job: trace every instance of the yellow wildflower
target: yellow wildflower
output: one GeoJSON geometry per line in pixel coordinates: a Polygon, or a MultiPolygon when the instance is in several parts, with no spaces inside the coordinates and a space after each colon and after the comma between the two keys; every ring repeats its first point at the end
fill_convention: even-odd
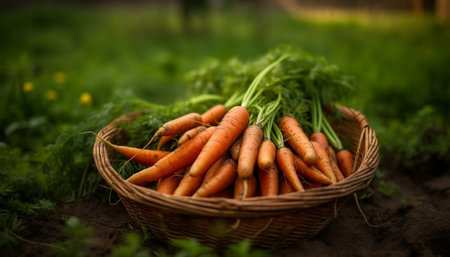
{"type": "Polygon", "coordinates": [[[86,92],[85,92],[81,94],[80,99],[81,104],[86,105],[90,105],[92,102],[92,97],[90,93],[86,92]]]}
{"type": "Polygon", "coordinates": [[[60,72],[55,72],[54,75],[54,81],[61,84],[65,83],[67,79],[66,73],[62,72],[58,71],[60,72]]]}
{"type": "Polygon", "coordinates": [[[46,98],[50,100],[56,100],[58,96],[57,92],[54,90],[47,90],[46,94],[46,98]]]}
{"type": "Polygon", "coordinates": [[[22,88],[25,93],[33,91],[34,87],[34,84],[31,82],[26,82],[24,83],[22,88]]]}

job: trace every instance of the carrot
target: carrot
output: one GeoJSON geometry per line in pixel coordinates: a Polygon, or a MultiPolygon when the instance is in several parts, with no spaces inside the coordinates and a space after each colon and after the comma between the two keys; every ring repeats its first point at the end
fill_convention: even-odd
{"type": "Polygon", "coordinates": [[[226,112],[226,108],[224,105],[220,104],[218,104],[209,109],[201,115],[202,119],[202,123],[206,125],[217,125],[222,119],[226,112]]]}
{"type": "Polygon", "coordinates": [[[94,132],[89,131],[88,133],[94,134],[94,135],[116,151],[128,158],[133,158],[132,160],[138,163],[142,164],[146,166],[150,166],[154,164],[161,159],[171,152],[166,151],[152,150],[148,149],[144,149],[117,145],[110,142],[94,132]]]}
{"type": "Polygon", "coordinates": [[[236,161],[238,161],[239,157],[240,150],[242,142],[242,138],[244,138],[241,136],[233,143],[230,149],[230,153],[232,158],[236,161]]]}
{"type": "Polygon", "coordinates": [[[233,192],[231,187],[230,186],[225,189],[211,196],[212,197],[216,197],[229,198],[233,198],[233,192]]]}
{"type": "Polygon", "coordinates": [[[185,172],[184,168],[183,170],[178,171],[171,175],[161,178],[158,180],[156,190],[161,193],[168,194],[173,194],[185,172]]]}
{"type": "Polygon", "coordinates": [[[330,158],[331,165],[336,177],[337,182],[344,180],[344,176],[341,171],[337,163],[336,155],[334,150],[332,147],[328,147],[327,150],[328,150],[328,154],[330,158]]]}
{"type": "Polygon", "coordinates": [[[157,149],[158,150],[159,150],[173,138],[173,136],[161,136],[158,142],[157,149]]]}
{"type": "Polygon", "coordinates": [[[200,152],[215,130],[215,127],[211,127],[201,133],[193,139],[189,141],[172,152],[165,157],[160,160],[152,166],[146,169],[140,171],[136,173],[127,179],[130,183],[139,184],[147,182],[155,181],[160,178],[172,174],[176,171],[184,168],[192,164],[195,160],[200,152]]]}
{"type": "Polygon", "coordinates": [[[173,193],[174,196],[191,196],[198,188],[201,184],[203,179],[203,176],[198,176],[194,177],[189,175],[189,169],[184,175],[179,184],[173,193]]]}
{"type": "Polygon", "coordinates": [[[315,141],[328,146],[329,144],[327,138],[325,134],[321,132],[315,132],[310,135],[310,139],[311,141],[315,141]]]}
{"type": "Polygon", "coordinates": [[[216,174],[205,183],[201,185],[199,189],[194,193],[193,197],[206,197],[211,196],[225,189],[232,184],[236,177],[237,172],[236,171],[236,162],[232,159],[227,159],[221,163],[217,170],[216,174]]]}
{"type": "Polygon", "coordinates": [[[306,181],[304,184],[305,191],[306,190],[314,188],[322,187],[322,184],[317,182],[310,181],[306,181]]]}
{"type": "Polygon", "coordinates": [[[251,197],[255,194],[257,186],[257,182],[256,177],[252,175],[253,176],[251,176],[247,178],[239,178],[241,177],[236,178],[234,186],[234,198],[237,199],[241,199],[251,197]]]}
{"type": "Polygon", "coordinates": [[[218,169],[227,158],[226,156],[223,156],[217,160],[208,170],[205,174],[202,184],[204,184],[206,183],[217,174],[218,169]]]}
{"type": "Polygon", "coordinates": [[[336,154],[338,165],[344,176],[345,177],[347,177],[351,175],[353,171],[354,158],[352,153],[349,151],[344,149],[340,151],[336,154]]]}
{"type": "Polygon", "coordinates": [[[200,127],[196,127],[189,130],[184,133],[183,134],[179,139],[178,142],[178,146],[179,146],[185,143],[189,140],[196,136],[197,135],[201,132],[205,130],[207,128],[204,126],[198,126],[200,127]]]}
{"type": "Polygon", "coordinates": [[[313,165],[307,165],[301,158],[294,154],[294,156],[296,167],[297,173],[304,178],[306,178],[322,184],[328,185],[332,184],[332,182],[330,178],[329,178],[325,175],[313,165]]]}
{"type": "Polygon", "coordinates": [[[292,151],[288,148],[286,147],[282,147],[278,149],[276,159],[277,164],[280,170],[296,191],[304,191],[304,189],[296,172],[295,167],[294,159],[292,151]]]}
{"type": "Polygon", "coordinates": [[[298,122],[294,117],[290,116],[284,116],[279,122],[280,129],[283,133],[284,137],[287,139],[289,144],[297,154],[299,154],[307,164],[314,164],[316,160],[316,154],[312,145],[310,141],[306,135],[298,122]]]}
{"type": "Polygon", "coordinates": [[[167,122],[163,125],[156,131],[155,136],[171,136],[178,135],[192,128],[196,127],[200,125],[202,121],[202,118],[200,114],[196,113],[189,113],[173,120],[167,122]]]}
{"type": "Polygon", "coordinates": [[[266,170],[258,169],[258,174],[259,184],[262,197],[263,196],[271,196],[278,195],[279,186],[278,183],[278,170],[276,165],[272,165],[272,167],[271,168],[266,170]]]}
{"type": "Polygon", "coordinates": [[[235,106],[227,112],[206,144],[203,148],[193,164],[189,173],[193,176],[203,175],[214,162],[226,153],[237,137],[239,137],[245,129],[248,123],[249,117],[248,111],[243,107],[239,106],[235,106]]]}
{"type": "Polygon", "coordinates": [[[257,163],[258,167],[264,170],[268,170],[269,169],[274,165],[275,161],[276,151],[276,146],[271,140],[267,139],[262,142],[258,152],[257,163]]]}
{"type": "MultiPolygon", "coordinates": [[[[223,117],[226,112],[225,106],[219,104],[209,109],[204,113],[201,116],[201,120],[202,124],[207,125],[217,125],[223,117]]],[[[201,126],[197,127],[194,127],[184,132],[183,134],[178,141],[178,146],[182,145],[183,144],[187,141],[191,139],[195,136],[202,131],[206,129],[206,126],[201,126]]]]}
{"type": "Polygon", "coordinates": [[[317,158],[315,164],[318,168],[321,171],[331,180],[332,184],[333,184],[337,183],[335,174],[331,166],[330,160],[327,152],[323,146],[321,144],[314,141],[311,141],[312,144],[317,155],[317,158]]]}
{"type": "Polygon", "coordinates": [[[250,177],[253,173],[258,152],[261,142],[263,138],[263,131],[259,125],[251,125],[245,129],[240,150],[238,162],[238,176],[244,178],[250,177]]]}
{"type": "Polygon", "coordinates": [[[295,192],[295,190],[286,178],[287,177],[283,176],[279,184],[279,194],[284,194],[288,193],[295,192]]]}
{"type": "Polygon", "coordinates": [[[344,178],[337,164],[336,159],[335,153],[332,147],[329,146],[327,138],[325,134],[321,132],[315,132],[310,136],[310,140],[313,141],[317,142],[326,150],[330,160],[330,164],[336,178],[337,183],[338,182],[344,179],[344,178]]]}

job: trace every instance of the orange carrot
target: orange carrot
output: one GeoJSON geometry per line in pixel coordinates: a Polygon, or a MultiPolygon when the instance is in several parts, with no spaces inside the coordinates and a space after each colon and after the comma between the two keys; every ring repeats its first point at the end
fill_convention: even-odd
{"type": "Polygon", "coordinates": [[[167,122],[163,125],[156,131],[155,136],[172,136],[181,134],[190,129],[198,126],[201,125],[202,119],[201,115],[197,113],[189,113],[173,120],[167,122]]]}
{"type": "Polygon", "coordinates": [[[201,184],[203,179],[203,176],[198,176],[194,177],[189,175],[189,169],[184,175],[179,184],[173,193],[174,196],[192,196],[192,195],[198,188],[201,184]]]}
{"type": "Polygon", "coordinates": [[[295,192],[295,190],[286,178],[287,177],[283,176],[279,184],[279,194],[284,194],[288,193],[295,192]]]}
{"type": "Polygon", "coordinates": [[[274,165],[275,161],[276,151],[276,146],[271,140],[267,139],[262,142],[258,152],[257,163],[258,167],[264,170],[268,170],[269,169],[274,165]]]}
{"type": "Polygon", "coordinates": [[[183,134],[179,139],[178,142],[178,146],[179,146],[185,143],[189,140],[196,136],[197,135],[201,132],[207,129],[206,128],[205,126],[198,126],[200,127],[196,127],[189,130],[184,133],[183,134]]]}
{"type": "Polygon", "coordinates": [[[245,129],[240,150],[238,162],[238,177],[245,178],[250,177],[253,173],[258,152],[261,142],[263,138],[263,131],[259,125],[251,125],[245,129]]]}
{"type": "Polygon", "coordinates": [[[321,144],[314,141],[311,141],[312,144],[317,155],[317,158],[315,164],[321,172],[322,171],[331,181],[333,185],[337,182],[335,174],[331,166],[330,160],[327,152],[323,146],[321,144]]]}
{"type": "Polygon", "coordinates": [[[301,158],[294,154],[294,156],[296,167],[297,173],[304,178],[306,178],[322,184],[328,185],[332,184],[332,182],[330,178],[329,178],[325,175],[313,165],[307,165],[301,158]]]}
{"type": "Polygon", "coordinates": [[[322,146],[327,152],[330,160],[330,164],[332,169],[335,174],[336,180],[338,182],[344,179],[344,178],[337,164],[336,157],[335,153],[332,147],[329,146],[328,141],[324,133],[320,132],[315,132],[310,136],[310,140],[313,141],[317,142],[322,145],[322,146]]]}
{"type": "Polygon", "coordinates": [[[159,150],[173,138],[173,136],[161,136],[158,142],[157,149],[158,150],[159,150]]]}
{"type": "Polygon", "coordinates": [[[132,183],[137,184],[154,181],[162,177],[167,176],[172,174],[176,171],[184,168],[192,164],[195,160],[200,152],[215,130],[215,127],[210,127],[191,140],[186,143],[175,150],[160,160],[152,166],[146,169],[142,170],[128,178],[127,180],[132,183]]]}
{"type": "Polygon", "coordinates": [[[239,106],[235,106],[227,112],[211,137],[203,148],[193,164],[189,173],[193,176],[203,175],[214,162],[226,153],[235,140],[240,136],[247,126],[249,118],[249,112],[243,107],[239,106]]]}
{"type": "Polygon", "coordinates": [[[340,151],[339,151],[336,156],[338,161],[338,164],[345,178],[351,175],[353,171],[354,158],[352,153],[349,151],[344,149],[340,151]]]}
{"type": "Polygon", "coordinates": [[[259,184],[262,197],[263,196],[271,196],[278,195],[279,186],[278,183],[278,170],[276,165],[272,165],[272,167],[271,168],[266,170],[258,169],[258,174],[259,184]]]}
{"type": "Polygon", "coordinates": [[[183,170],[178,171],[171,175],[161,178],[158,180],[156,190],[161,193],[168,194],[173,194],[185,172],[184,168],[183,170]]]}
{"type": "Polygon", "coordinates": [[[236,161],[238,161],[239,157],[240,149],[242,142],[242,136],[240,136],[232,145],[230,149],[230,153],[232,158],[236,161]]]}
{"type": "Polygon", "coordinates": [[[327,138],[325,134],[321,132],[315,132],[310,135],[310,139],[311,141],[315,141],[328,146],[329,144],[327,138]]]}
{"type": "Polygon", "coordinates": [[[233,198],[233,192],[231,187],[230,186],[225,189],[211,196],[212,197],[216,197],[229,198],[233,198]]]}
{"type": "Polygon", "coordinates": [[[317,182],[309,181],[305,181],[304,186],[305,190],[308,190],[314,188],[322,187],[322,184],[321,184],[317,182]]]}
{"type": "Polygon", "coordinates": [[[306,135],[298,122],[294,117],[288,116],[284,116],[279,122],[279,127],[282,132],[284,136],[288,141],[289,144],[297,154],[299,154],[307,164],[314,164],[316,160],[316,154],[312,145],[310,141],[306,135]]]}
{"type": "Polygon", "coordinates": [[[218,169],[227,158],[226,156],[223,156],[217,160],[208,170],[205,174],[202,184],[209,182],[209,180],[213,178],[217,173],[218,169]]]}
{"type": "Polygon", "coordinates": [[[330,158],[331,165],[334,172],[335,173],[337,182],[341,181],[345,178],[344,177],[339,167],[338,166],[335,152],[333,148],[332,147],[328,147],[327,150],[328,150],[328,154],[330,158]]]}
{"type": "Polygon", "coordinates": [[[217,125],[222,119],[226,112],[226,109],[224,105],[219,104],[214,106],[202,114],[202,123],[206,125],[217,125]]]}
{"type": "Polygon", "coordinates": [[[296,191],[304,191],[304,189],[296,172],[293,154],[291,150],[286,147],[282,147],[278,149],[276,159],[277,164],[281,172],[284,174],[286,178],[296,191]]]}
{"type": "Polygon", "coordinates": [[[254,196],[255,193],[257,188],[257,182],[256,177],[252,175],[253,176],[251,176],[247,178],[239,178],[241,177],[236,178],[234,186],[234,198],[237,199],[241,199],[250,197],[254,196]]]}
{"type": "Polygon", "coordinates": [[[87,132],[95,135],[106,144],[112,148],[116,151],[128,158],[133,158],[132,160],[138,163],[142,164],[146,166],[150,166],[154,164],[161,159],[171,152],[166,151],[152,150],[148,149],[144,149],[117,145],[110,142],[105,139],[92,131],[87,132]]]}
{"type": "Polygon", "coordinates": [[[206,183],[202,184],[198,190],[194,193],[193,197],[206,197],[211,196],[225,189],[232,184],[236,177],[237,172],[236,171],[236,162],[232,159],[227,159],[221,163],[220,167],[218,167],[215,175],[206,183]]]}

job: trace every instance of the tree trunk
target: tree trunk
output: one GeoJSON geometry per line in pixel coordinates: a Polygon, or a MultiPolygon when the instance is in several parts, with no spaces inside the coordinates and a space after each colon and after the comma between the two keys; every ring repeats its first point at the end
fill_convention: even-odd
{"type": "Polygon", "coordinates": [[[436,5],[435,10],[437,19],[442,22],[447,21],[449,20],[450,14],[450,0],[436,0],[436,5]]]}
{"type": "Polygon", "coordinates": [[[412,10],[414,14],[422,16],[424,12],[424,5],[423,0],[412,0],[412,10]]]}

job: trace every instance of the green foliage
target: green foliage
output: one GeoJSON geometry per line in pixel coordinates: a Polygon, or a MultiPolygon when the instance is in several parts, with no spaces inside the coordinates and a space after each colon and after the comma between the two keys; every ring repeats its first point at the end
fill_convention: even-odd
{"type": "Polygon", "coordinates": [[[244,239],[238,243],[230,245],[226,251],[224,256],[230,257],[234,257],[232,256],[239,257],[267,257],[269,256],[269,252],[261,249],[252,249],[250,240],[246,239],[244,239]]]}
{"type": "MultiPolygon", "coordinates": [[[[239,257],[264,257],[269,256],[269,252],[264,250],[252,248],[251,243],[247,238],[235,244],[230,244],[225,250],[223,254],[219,251],[211,247],[201,243],[197,239],[191,238],[175,239],[170,240],[170,244],[175,247],[175,253],[171,255],[166,254],[162,249],[157,250],[155,249],[152,250],[155,256],[194,257],[216,257],[220,256],[239,257]]],[[[83,225],[77,217],[70,217],[67,221],[62,233],[66,238],[55,243],[52,247],[52,255],[57,256],[90,256],[89,248],[95,243],[93,235],[93,228],[83,225]]],[[[143,239],[137,234],[133,232],[123,234],[123,241],[113,247],[110,252],[109,256],[114,257],[146,257],[153,256],[143,244],[143,239]]],[[[18,231],[18,228],[13,229],[18,231]]]]}
{"type": "MultiPolygon", "coordinates": [[[[171,240],[171,244],[180,249],[174,256],[177,257],[214,257],[221,256],[221,254],[212,248],[201,243],[197,240],[192,238],[188,238],[184,239],[175,239],[171,240]]],[[[224,256],[231,257],[264,257],[269,256],[269,252],[267,250],[257,249],[252,248],[250,240],[244,239],[237,243],[228,245],[224,252],[224,256]]]]}
{"type": "Polygon", "coordinates": [[[425,163],[431,160],[440,160],[443,162],[450,162],[449,156],[450,152],[449,144],[450,140],[450,128],[446,119],[437,112],[432,106],[426,105],[404,121],[398,120],[393,120],[384,128],[380,130],[380,144],[383,150],[387,152],[393,152],[399,155],[399,160],[411,160],[415,163],[425,163]]]}
{"type": "Polygon", "coordinates": [[[387,197],[391,197],[394,193],[400,191],[400,187],[396,184],[392,182],[389,182],[385,180],[384,175],[379,169],[377,169],[374,176],[372,183],[376,188],[377,190],[387,197]]]}
{"type": "Polygon", "coordinates": [[[146,249],[142,249],[141,243],[141,239],[137,234],[133,233],[128,233],[124,235],[124,239],[122,243],[114,247],[112,250],[111,256],[114,257],[148,257],[151,255],[150,254],[146,249]]]}
{"type": "Polygon", "coordinates": [[[93,232],[93,228],[85,226],[80,222],[78,218],[74,217],[70,217],[66,222],[66,226],[62,229],[62,234],[68,238],[66,240],[57,242],[52,249],[53,255],[56,256],[79,257],[88,256],[87,248],[95,242],[92,236],[93,232]]]}
{"type": "Polygon", "coordinates": [[[212,247],[202,244],[197,240],[193,238],[188,238],[184,239],[173,239],[170,241],[172,245],[180,249],[175,255],[175,257],[213,257],[217,256],[217,255],[212,247]]]}
{"type": "Polygon", "coordinates": [[[292,46],[285,45],[274,49],[254,61],[242,62],[234,58],[227,62],[209,61],[198,70],[190,73],[191,91],[203,94],[216,94],[225,96],[229,99],[224,103],[228,108],[234,105],[242,105],[250,112],[250,124],[259,124],[265,132],[266,138],[271,138],[272,124],[284,115],[291,115],[297,118],[301,124],[307,125],[311,123],[308,118],[312,117],[310,105],[313,99],[317,99],[318,105],[327,104],[334,104],[339,101],[350,96],[354,91],[353,81],[339,70],[336,65],[329,64],[322,58],[313,56],[292,46]]]}
{"type": "Polygon", "coordinates": [[[15,233],[19,232],[24,229],[24,225],[23,227],[21,220],[16,216],[12,215],[11,214],[0,212],[0,246],[3,249],[7,250],[11,250],[13,245],[17,244],[17,242],[16,238],[10,232],[15,233]]]}

